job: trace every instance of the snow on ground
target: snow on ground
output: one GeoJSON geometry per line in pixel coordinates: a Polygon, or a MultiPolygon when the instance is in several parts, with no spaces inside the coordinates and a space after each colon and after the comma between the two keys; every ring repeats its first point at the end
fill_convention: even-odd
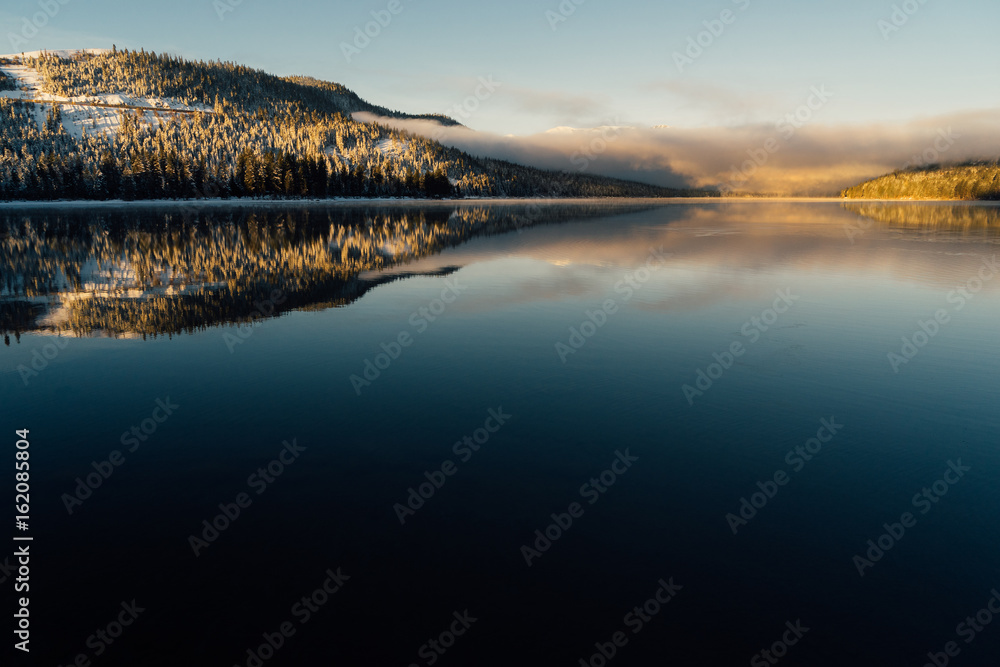
{"type": "Polygon", "coordinates": [[[387,138],[377,143],[376,147],[383,155],[390,156],[398,156],[403,154],[408,147],[408,142],[401,143],[392,138],[387,138]]]}
{"type": "Polygon", "coordinates": [[[339,152],[336,147],[331,146],[325,149],[324,153],[328,156],[344,163],[348,170],[352,168],[351,162],[349,158],[339,152]]]}
{"type": "Polygon", "coordinates": [[[62,106],[62,124],[67,133],[77,139],[81,139],[85,130],[89,135],[100,134],[114,135],[118,130],[121,124],[120,111],[116,109],[97,107],[75,106],[62,106]]]}
{"type": "MultiPolygon", "coordinates": [[[[212,112],[211,108],[205,105],[189,106],[173,98],[133,97],[119,93],[105,93],[89,96],[62,97],[41,91],[43,79],[37,70],[24,65],[0,64],[0,70],[15,80],[20,89],[12,91],[0,91],[0,97],[15,99],[49,101],[62,104],[62,124],[67,133],[78,139],[82,137],[85,128],[89,134],[99,133],[114,134],[120,126],[120,109],[93,105],[102,104],[152,108],[164,111],[141,110],[143,121],[151,125],[157,125],[173,115],[170,110],[212,112]]],[[[42,125],[50,107],[46,105],[37,105],[35,114],[36,120],[42,125]]],[[[47,54],[68,57],[82,52],[78,51],[46,51],[47,54]]],[[[86,53],[100,53],[107,50],[87,48],[86,53]]],[[[0,56],[0,58],[20,58],[20,54],[14,56],[0,56]]],[[[24,56],[36,55],[41,52],[30,52],[24,56]]]]}
{"type": "Polygon", "coordinates": [[[51,99],[55,97],[42,92],[40,88],[42,79],[41,75],[34,69],[21,65],[2,65],[0,69],[8,76],[15,80],[18,90],[6,91],[0,91],[0,96],[17,99],[51,99]]]}

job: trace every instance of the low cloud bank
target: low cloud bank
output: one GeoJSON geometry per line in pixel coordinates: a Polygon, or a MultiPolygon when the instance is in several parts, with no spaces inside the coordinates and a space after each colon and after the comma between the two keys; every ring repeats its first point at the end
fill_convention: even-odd
{"type": "Polygon", "coordinates": [[[909,166],[1000,158],[1000,110],[985,110],[929,117],[901,124],[825,125],[790,116],[778,123],[719,128],[632,127],[612,125],[589,129],[561,128],[530,136],[506,136],[474,131],[462,126],[444,127],[432,121],[395,119],[356,113],[358,120],[378,123],[429,137],[474,155],[504,159],[541,168],[604,175],[674,187],[696,187],[795,195],[830,195],[866,179],[909,166]]]}

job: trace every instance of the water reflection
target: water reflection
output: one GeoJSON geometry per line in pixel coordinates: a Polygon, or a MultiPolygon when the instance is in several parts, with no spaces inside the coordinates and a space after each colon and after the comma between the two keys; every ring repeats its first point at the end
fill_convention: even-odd
{"type": "MultiPolygon", "coordinates": [[[[937,282],[968,271],[960,251],[937,245],[933,254],[912,251],[913,241],[997,243],[1000,238],[1000,206],[872,203],[682,202],[663,204],[638,201],[576,204],[519,202],[507,204],[202,210],[196,215],[174,209],[0,211],[0,328],[9,341],[28,331],[80,336],[143,337],[171,334],[277,316],[290,310],[318,310],[349,305],[375,286],[410,275],[446,275],[457,268],[494,255],[502,240],[480,250],[457,248],[472,239],[533,227],[530,243],[517,246],[517,255],[573,269],[559,280],[578,280],[577,293],[588,291],[588,274],[641,264],[649,247],[661,247],[673,257],[672,272],[696,271],[704,284],[689,287],[687,300],[702,304],[742,289],[732,275],[783,265],[817,268],[834,266],[838,272],[933,278],[937,282]],[[623,228],[612,225],[542,227],[570,220],[579,222],[654,208],[663,224],[623,228]]],[[[530,298],[540,297],[536,284],[530,298]]]]}
{"type": "MultiPolygon", "coordinates": [[[[285,648],[289,665],[330,653],[333,635],[343,664],[403,664],[457,604],[488,610],[491,633],[541,647],[533,664],[574,664],[664,577],[674,576],[692,592],[627,650],[636,664],[742,665],[793,614],[817,628],[795,664],[921,664],[935,637],[979,605],[1000,576],[997,564],[999,354],[995,343],[1000,277],[976,283],[998,249],[997,207],[988,205],[684,201],[551,207],[537,218],[526,205],[214,210],[193,221],[177,213],[0,213],[0,268],[9,328],[18,331],[155,335],[245,320],[277,288],[277,311],[327,309],[273,319],[236,355],[220,330],[181,337],[166,345],[77,339],[44,357],[58,342],[27,335],[2,353],[0,403],[45,446],[36,492],[43,499],[46,587],[39,592],[53,641],[42,646],[51,665],[73,654],[120,593],[158,610],[141,645],[155,648],[159,661],[121,651],[134,664],[178,664],[193,652],[227,665],[289,605],[288,591],[309,591],[334,560],[360,584],[285,648]],[[192,557],[187,537],[291,437],[308,447],[307,464],[293,466],[200,559],[192,557]],[[851,560],[949,466],[959,458],[974,470],[864,578],[851,560]],[[623,449],[640,462],[529,569],[519,549],[623,449]],[[116,448],[124,431],[148,416],[158,396],[182,406],[77,515],[60,500],[116,448]],[[455,454],[451,446],[499,406],[515,417],[403,526],[393,506],[455,454]],[[726,517],[781,468],[796,474],[736,537],[726,517]],[[453,273],[465,291],[424,334],[417,331],[411,315],[436,300],[446,280],[401,277],[453,273]],[[846,426],[799,475],[785,457],[815,434],[821,417],[846,426]],[[564,364],[556,347],[610,298],[618,309],[564,364]],[[415,340],[358,396],[353,379],[403,331],[415,340]],[[890,359],[943,308],[952,318],[902,367],[890,359]],[[628,298],[615,287],[662,247],[667,260],[628,298]],[[684,389],[715,362],[728,366],[692,404],[684,389]],[[229,601],[233,621],[219,625],[215,606],[191,603],[191,596],[229,601]],[[799,298],[774,321],[765,316],[780,289],[799,298]],[[212,642],[181,640],[202,625],[215,628],[212,642]],[[719,358],[736,341],[746,348],[731,364],[719,358]],[[948,295],[962,285],[972,296],[960,308],[948,295]],[[96,580],[115,584],[106,596],[91,595],[96,580]],[[266,586],[233,585],[257,580],[271,572],[266,586]]],[[[982,664],[1000,651],[984,636],[967,664],[982,664]]],[[[453,664],[500,664],[479,653],[455,657],[453,664]]]]}
{"type": "MultiPolygon", "coordinates": [[[[193,218],[187,211],[167,210],[1,212],[0,221],[0,328],[6,335],[37,331],[84,336],[142,337],[193,331],[212,326],[274,316],[293,309],[322,309],[350,304],[376,285],[401,276],[358,275],[403,265],[479,236],[504,233],[530,226],[647,208],[649,204],[563,206],[558,204],[528,204],[491,206],[294,209],[225,209],[205,212],[193,218]]],[[[452,267],[439,267],[422,273],[447,274],[452,267]]]]}
{"type": "Polygon", "coordinates": [[[843,204],[844,208],[866,220],[888,229],[902,228],[910,230],[919,229],[942,231],[954,230],[993,239],[1000,237],[1000,207],[992,205],[974,204],[942,204],[930,202],[920,203],[875,202],[863,203],[849,202],[843,204]]]}

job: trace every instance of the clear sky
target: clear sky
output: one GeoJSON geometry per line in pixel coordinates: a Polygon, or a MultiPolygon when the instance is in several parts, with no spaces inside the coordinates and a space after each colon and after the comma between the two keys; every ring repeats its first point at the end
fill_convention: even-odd
{"type": "Polygon", "coordinates": [[[11,47],[11,33],[22,36],[23,20],[43,11],[38,0],[5,0],[0,15],[4,46],[0,51],[117,46],[169,52],[190,58],[232,60],[278,74],[306,74],[343,83],[373,103],[413,113],[447,113],[476,91],[478,77],[492,77],[500,87],[462,122],[473,128],[499,134],[529,134],[564,125],[584,127],[606,124],[688,127],[732,126],[776,120],[805,101],[811,86],[825,86],[834,96],[822,110],[824,123],[888,123],[960,111],[1000,108],[1000,39],[1000,4],[994,0],[908,0],[912,15],[886,38],[878,20],[892,24],[893,6],[906,3],[886,0],[735,0],[644,2],[628,0],[563,0],[540,0],[399,0],[395,16],[387,12],[391,0],[324,2],[317,0],[172,0],[168,3],[102,0],[40,0],[60,8],[26,43],[11,47]],[[373,20],[372,11],[392,17],[375,38],[348,61],[340,44],[354,42],[355,29],[373,20]],[[730,24],[715,23],[716,35],[703,34],[704,51],[680,70],[674,56],[727,9],[730,24]]]}

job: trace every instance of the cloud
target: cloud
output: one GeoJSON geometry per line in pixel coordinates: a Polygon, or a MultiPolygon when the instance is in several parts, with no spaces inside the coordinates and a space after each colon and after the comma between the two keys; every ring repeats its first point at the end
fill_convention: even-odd
{"type": "Polygon", "coordinates": [[[547,90],[543,91],[528,88],[505,85],[500,94],[518,112],[532,115],[539,114],[548,114],[563,119],[559,122],[578,123],[606,118],[610,113],[610,98],[573,94],[547,90]]]}
{"type": "Polygon", "coordinates": [[[847,186],[902,168],[925,163],[1000,158],[1000,110],[990,109],[923,118],[897,124],[831,125],[805,121],[748,124],[735,127],[684,128],[607,126],[587,129],[568,128],[527,136],[503,136],[470,130],[464,127],[444,128],[433,122],[400,120],[359,114],[359,120],[373,121],[433,138],[475,155],[494,157],[542,168],[600,174],[674,187],[728,187],[737,190],[792,195],[834,195],[847,186]]]}
{"type": "Polygon", "coordinates": [[[646,93],[667,93],[674,103],[676,110],[697,110],[702,113],[708,112],[715,117],[724,119],[753,117],[757,118],[768,117],[780,103],[774,96],[749,90],[736,90],[700,81],[674,79],[655,82],[642,86],[641,90],[646,93]]]}

